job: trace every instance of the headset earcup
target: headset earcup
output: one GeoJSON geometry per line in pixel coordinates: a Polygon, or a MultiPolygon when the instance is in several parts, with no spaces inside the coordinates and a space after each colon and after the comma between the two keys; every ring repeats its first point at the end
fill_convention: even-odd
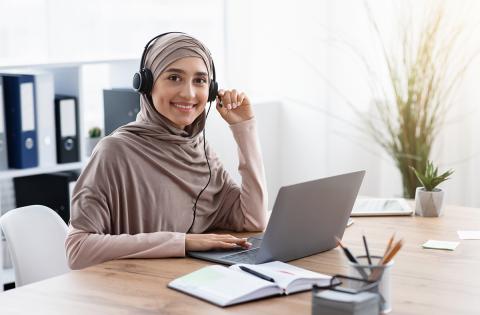
{"type": "Polygon", "coordinates": [[[142,84],[142,77],[140,72],[136,72],[133,77],[132,84],[133,89],[138,92],[140,92],[142,84]]]}
{"type": "Polygon", "coordinates": [[[152,88],[153,82],[153,76],[150,70],[148,69],[143,68],[140,72],[135,73],[133,78],[133,82],[132,87],[133,85],[134,90],[142,94],[150,94],[152,88]]]}
{"type": "Polygon", "coordinates": [[[147,68],[143,68],[144,88],[142,92],[142,93],[150,95],[149,94],[151,93],[153,85],[153,75],[151,71],[147,68]]]}
{"type": "Polygon", "coordinates": [[[216,81],[211,81],[210,88],[209,86],[209,91],[208,102],[213,102],[215,101],[218,94],[218,85],[216,81]]]}

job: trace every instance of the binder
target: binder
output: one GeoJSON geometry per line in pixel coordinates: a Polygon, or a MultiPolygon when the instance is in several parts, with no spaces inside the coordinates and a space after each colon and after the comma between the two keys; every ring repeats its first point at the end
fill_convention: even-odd
{"type": "Polygon", "coordinates": [[[57,156],[57,163],[65,163],[78,162],[80,154],[79,136],[78,107],[77,100],[74,96],[56,95],[55,98],[55,118],[56,134],[57,156]]]}
{"type": "Polygon", "coordinates": [[[105,136],[110,134],[119,127],[129,123],[130,122],[135,121],[137,115],[140,110],[140,98],[137,92],[128,88],[116,88],[112,89],[103,89],[104,109],[104,116],[105,136]]]}
{"type": "Polygon", "coordinates": [[[79,176],[81,170],[66,171],[34,175],[28,176],[13,178],[16,203],[17,207],[39,204],[47,206],[57,212],[67,225],[70,218],[70,206],[72,194],[71,191],[79,176]]]}
{"type": "Polygon", "coordinates": [[[7,142],[5,128],[4,105],[3,83],[3,79],[0,75],[0,170],[4,170],[8,168],[7,146],[7,142]]]}
{"type": "Polygon", "coordinates": [[[36,95],[38,132],[38,142],[39,166],[44,167],[56,165],[57,160],[56,157],[56,148],[55,127],[54,100],[55,96],[54,91],[54,81],[53,74],[46,72],[35,71],[37,72],[29,72],[34,75],[36,95]]]}
{"type": "Polygon", "coordinates": [[[3,74],[6,128],[8,151],[8,164],[10,168],[18,168],[20,169],[34,167],[38,166],[38,150],[36,120],[36,111],[35,94],[34,77],[31,75],[25,75],[3,74]]]}

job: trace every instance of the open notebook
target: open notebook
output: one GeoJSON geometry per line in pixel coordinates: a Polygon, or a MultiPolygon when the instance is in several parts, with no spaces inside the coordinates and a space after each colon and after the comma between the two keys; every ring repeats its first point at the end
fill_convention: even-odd
{"type": "Polygon", "coordinates": [[[226,306],[274,295],[288,294],[301,291],[310,290],[313,284],[324,285],[329,285],[331,277],[277,261],[267,263],[255,265],[247,264],[239,264],[228,267],[217,265],[208,266],[176,279],[169,283],[168,287],[178,290],[221,306],[226,306]],[[264,280],[240,269],[239,266],[244,266],[274,279],[275,282],[264,280]]]}

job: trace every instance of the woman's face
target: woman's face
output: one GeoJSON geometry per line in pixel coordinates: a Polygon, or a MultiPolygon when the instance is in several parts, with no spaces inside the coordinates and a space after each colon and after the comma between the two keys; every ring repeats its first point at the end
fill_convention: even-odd
{"type": "Polygon", "coordinates": [[[209,86],[207,69],[202,59],[194,57],[187,57],[178,60],[167,67],[163,73],[157,79],[152,90],[152,98],[154,106],[158,112],[167,118],[177,127],[183,129],[194,121],[204,110],[208,97],[209,86]]]}

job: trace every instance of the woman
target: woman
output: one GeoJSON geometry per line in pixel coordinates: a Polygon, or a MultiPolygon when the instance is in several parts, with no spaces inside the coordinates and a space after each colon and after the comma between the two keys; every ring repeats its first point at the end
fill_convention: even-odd
{"type": "Polygon", "coordinates": [[[239,171],[242,177],[241,188],[233,181],[202,135],[206,119],[206,106],[212,81],[213,61],[207,48],[197,40],[183,33],[169,33],[158,38],[146,48],[144,66],[152,72],[153,84],[151,92],[141,94],[141,109],[136,121],[118,129],[110,136],[105,137],[97,146],[88,164],[80,176],[73,193],[70,224],[66,244],[68,259],[71,269],[78,269],[113,259],[138,258],[183,257],[187,251],[199,251],[251,246],[245,239],[223,234],[201,234],[209,230],[224,229],[239,231],[259,231],[265,229],[267,197],[264,171],[253,112],[247,96],[234,90],[219,90],[216,109],[229,125],[238,146],[239,162],[239,171]]]}

